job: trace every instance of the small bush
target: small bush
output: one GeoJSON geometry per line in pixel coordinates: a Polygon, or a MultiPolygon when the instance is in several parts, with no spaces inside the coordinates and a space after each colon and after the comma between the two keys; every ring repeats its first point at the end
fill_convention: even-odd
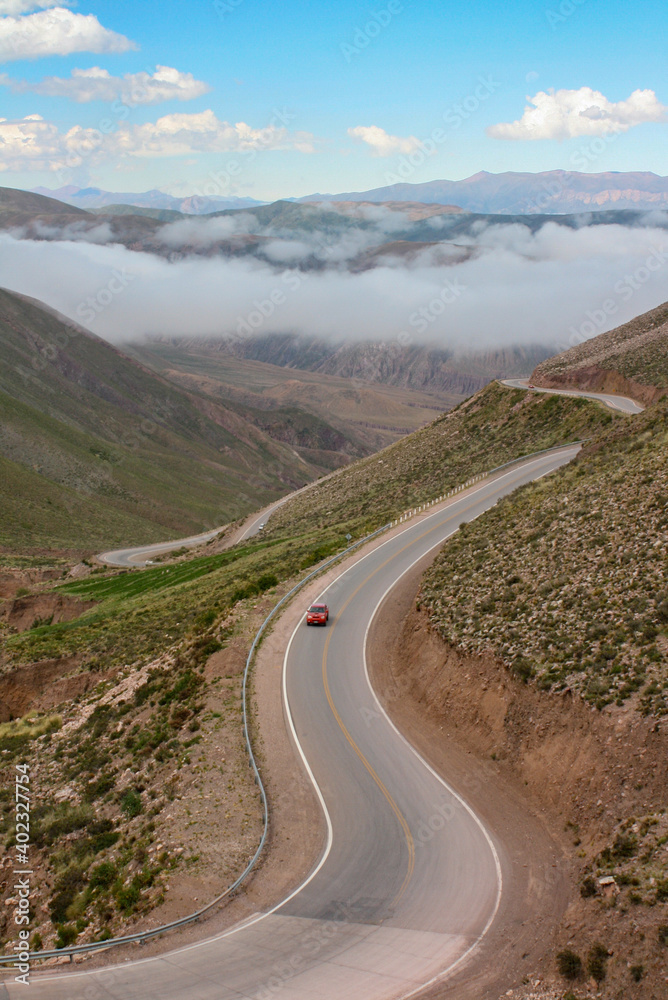
{"type": "Polygon", "coordinates": [[[143,812],[143,805],[140,794],[134,789],[127,789],[121,798],[120,803],[120,807],[129,819],[135,818],[143,812]]]}
{"type": "Polygon", "coordinates": [[[76,928],[70,925],[59,925],[57,929],[58,931],[55,943],[55,946],[58,950],[72,945],[75,941],[78,933],[76,928]]]}
{"type": "Polygon", "coordinates": [[[591,876],[586,876],[583,880],[580,887],[580,893],[583,898],[591,898],[597,894],[597,884],[595,879],[591,876]]]}
{"type": "Polygon", "coordinates": [[[656,893],[656,897],[657,901],[662,902],[668,901],[668,879],[664,879],[657,882],[656,893]]]}
{"type": "Polygon", "coordinates": [[[112,886],[117,876],[117,870],[115,865],[111,862],[103,862],[91,869],[91,872],[89,884],[91,888],[108,888],[112,886]]]}
{"type": "Polygon", "coordinates": [[[197,616],[194,623],[197,628],[204,629],[209,628],[215,622],[217,615],[216,611],[212,609],[209,609],[197,616]]]}
{"type": "Polygon", "coordinates": [[[659,944],[664,946],[668,946],[668,925],[660,925],[658,929],[658,938],[659,944]]]}
{"type": "Polygon", "coordinates": [[[114,788],[115,784],[115,778],[109,774],[102,774],[96,781],[87,783],[84,793],[84,798],[86,802],[91,802],[105,794],[114,788]]]}
{"type": "Polygon", "coordinates": [[[603,982],[606,976],[606,968],[608,955],[608,951],[602,943],[597,942],[590,948],[587,959],[587,973],[598,983],[603,982]]]}
{"type": "Polygon", "coordinates": [[[642,964],[631,965],[629,971],[633,981],[637,983],[641,981],[644,975],[645,970],[642,964]]]}
{"type": "Polygon", "coordinates": [[[116,891],[115,896],[118,907],[125,915],[131,914],[135,909],[140,898],[140,887],[133,881],[128,887],[121,887],[116,891]]]}
{"type": "Polygon", "coordinates": [[[52,921],[55,925],[64,924],[67,916],[67,912],[76,897],[86,883],[86,872],[80,865],[70,865],[56,880],[54,886],[54,894],[50,903],[50,912],[52,921]]]}
{"type": "Polygon", "coordinates": [[[203,679],[191,670],[187,670],[179,678],[173,688],[166,692],[160,700],[160,705],[167,705],[174,701],[186,701],[196,693],[198,689],[203,683],[203,679]]]}
{"type": "Polygon", "coordinates": [[[558,953],[556,957],[557,967],[560,975],[567,980],[574,980],[580,977],[582,973],[582,961],[580,957],[570,949],[564,949],[558,953]]]}
{"type": "Polygon", "coordinates": [[[535,671],[531,661],[523,657],[519,657],[512,663],[511,668],[512,672],[526,684],[535,674],[535,671]]]}
{"type": "Polygon", "coordinates": [[[184,705],[178,705],[173,708],[170,721],[170,724],[173,728],[178,729],[187,721],[191,714],[191,711],[184,705]]]}

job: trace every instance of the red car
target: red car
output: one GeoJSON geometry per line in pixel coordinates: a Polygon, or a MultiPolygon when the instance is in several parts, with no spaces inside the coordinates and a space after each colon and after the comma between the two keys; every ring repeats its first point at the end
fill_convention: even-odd
{"type": "Polygon", "coordinates": [[[309,625],[315,624],[326,625],[329,617],[329,610],[327,604],[313,604],[308,608],[306,616],[306,624],[309,625]]]}

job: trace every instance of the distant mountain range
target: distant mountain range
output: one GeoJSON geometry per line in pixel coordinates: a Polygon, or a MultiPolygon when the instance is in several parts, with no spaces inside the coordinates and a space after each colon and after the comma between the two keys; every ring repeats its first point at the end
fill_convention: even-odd
{"type": "MultiPolygon", "coordinates": [[[[305,197],[283,199],[294,202],[405,202],[457,206],[465,212],[507,214],[555,214],[627,209],[645,210],[668,209],[668,178],[649,172],[621,172],[587,173],[562,170],[554,170],[540,173],[510,172],[495,174],[483,171],[460,181],[438,180],[421,183],[399,183],[366,191],[331,194],[316,193],[305,197]]],[[[54,190],[35,188],[35,192],[90,211],[108,206],[127,205],[157,210],[170,210],[192,215],[202,215],[229,209],[243,209],[268,204],[251,198],[190,196],[181,198],[156,190],[140,193],[110,192],[97,188],[80,188],[70,185],[54,190]]]]}
{"type": "Polygon", "coordinates": [[[143,193],[111,192],[94,187],[80,188],[70,184],[54,190],[40,187],[31,190],[35,193],[46,196],[86,210],[119,205],[130,205],[143,208],[169,210],[194,215],[207,214],[227,209],[241,209],[266,204],[251,198],[224,197],[205,197],[196,195],[180,198],[155,189],[143,193]]]}
{"type": "Polygon", "coordinates": [[[399,183],[366,191],[337,194],[313,194],[298,201],[360,201],[377,202],[400,201],[457,205],[467,212],[510,214],[553,214],[598,211],[604,209],[637,209],[646,210],[668,208],[668,177],[662,177],[650,172],[621,172],[589,173],[556,170],[540,173],[507,172],[495,174],[482,171],[461,181],[437,180],[424,183],[399,183]]]}

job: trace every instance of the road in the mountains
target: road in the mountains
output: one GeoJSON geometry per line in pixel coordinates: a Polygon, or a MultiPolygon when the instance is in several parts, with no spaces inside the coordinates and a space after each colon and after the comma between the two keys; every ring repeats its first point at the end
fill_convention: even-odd
{"type": "MultiPolygon", "coordinates": [[[[223,530],[223,526],[204,533],[170,541],[102,553],[97,557],[101,562],[114,567],[134,568],[146,566],[155,557],[184,547],[191,548],[208,542],[223,530]]],[[[239,531],[230,538],[230,545],[246,539],[258,533],[261,524],[268,519],[279,506],[296,494],[292,493],[274,504],[251,516],[239,531]]]]}
{"type": "MultiPolygon", "coordinates": [[[[644,407],[630,398],[610,393],[597,393],[572,389],[564,390],[545,388],[533,385],[532,391],[537,392],[588,398],[600,401],[611,408],[630,414],[637,414],[643,412],[644,407]]],[[[502,379],[501,383],[512,388],[529,389],[530,385],[530,379],[502,379]]]]}
{"type": "MultiPolygon", "coordinates": [[[[109,565],[128,568],[145,566],[153,558],[182,547],[192,547],[203,544],[216,536],[223,528],[218,528],[205,533],[173,541],[106,552],[97,557],[103,562],[109,565]]],[[[610,407],[626,413],[635,414],[642,412],[644,408],[632,399],[608,393],[597,393],[574,390],[563,390],[534,387],[533,391],[560,395],[577,396],[598,400],[610,407]]],[[[258,533],[260,524],[268,520],[276,509],[296,494],[292,493],[250,517],[243,527],[230,541],[231,544],[244,540],[258,533]]],[[[513,388],[529,389],[529,379],[503,379],[500,383],[513,388]]],[[[308,488],[313,484],[308,484],[296,493],[308,488]]]]}
{"type": "Polygon", "coordinates": [[[523,460],[413,520],[341,572],[320,596],[332,609],[328,628],[308,628],[302,620],[295,630],[284,654],[284,698],[297,747],[314,782],[326,819],[328,835],[324,853],[305,883],[271,911],[257,914],[216,937],[145,960],[88,971],[33,973],[30,989],[6,979],[0,997],[39,1000],[333,1000],[395,1000],[416,995],[424,985],[460,967],[473,954],[495,918],[505,885],[512,888],[513,872],[505,845],[495,831],[486,829],[470,807],[423,761],[388,720],[371,688],[366,671],[365,646],[367,628],[389,587],[466,522],[484,513],[503,496],[565,464],[577,454],[578,445],[523,460]]]}

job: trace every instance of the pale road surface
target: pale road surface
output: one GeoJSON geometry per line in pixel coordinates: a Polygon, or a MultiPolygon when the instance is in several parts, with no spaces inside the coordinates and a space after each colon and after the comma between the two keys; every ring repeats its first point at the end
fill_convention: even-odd
{"type": "MultiPolygon", "coordinates": [[[[127,568],[147,566],[153,557],[184,547],[191,548],[205,543],[216,537],[226,526],[224,525],[200,534],[170,541],[106,552],[99,555],[98,560],[108,565],[127,568]]],[[[290,493],[250,516],[238,530],[226,542],[227,548],[258,534],[261,525],[284,503],[313,486],[322,482],[336,474],[336,471],[321,477],[290,493]]]]}
{"type": "Polygon", "coordinates": [[[575,445],[516,463],[437,508],[411,519],[405,527],[343,571],[321,594],[331,609],[330,625],[324,629],[298,624],[285,652],[283,684],[290,725],[322,806],[329,832],[323,856],[302,886],[269,913],[259,913],[214,938],[147,959],[94,971],[34,971],[29,989],[8,980],[0,988],[0,1000],[213,1000],[396,1000],[417,995],[425,985],[461,967],[472,956],[493,921],[504,889],[513,886],[514,873],[503,843],[411,748],[385,715],[369,684],[365,660],[366,630],[388,589],[418,560],[441,544],[459,525],[487,511],[501,497],[569,462],[579,451],[575,445]]]}
{"type": "MultiPolygon", "coordinates": [[[[561,395],[585,397],[600,401],[611,408],[630,414],[637,414],[643,412],[644,407],[630,398],[610,393],[598,393],[575,390],[563,390],[539,387],[534,385],[532,391],[561,395]]],[[[529,389],[530,379],[501,379],[501,384],[514,388],[529,389]]]]}
{"type": "MultiPolygon", "coordinates": [[[[128,568],[146,566],[153,557],[184,547],[191,548],[205,543],[214,538],[223,530],[224,525],[204,533],[167,542],[156,543],[144,546],[111,551],[99,555],[98,559],[107,565],[128,568]]],[[[279,506],[296,494],[291,493],[258,514],[253,514],[244,527],[243,532],[230,540],[231,545],[244,540],[258,533],[260,524],[267,520],[279,506]]]]}

